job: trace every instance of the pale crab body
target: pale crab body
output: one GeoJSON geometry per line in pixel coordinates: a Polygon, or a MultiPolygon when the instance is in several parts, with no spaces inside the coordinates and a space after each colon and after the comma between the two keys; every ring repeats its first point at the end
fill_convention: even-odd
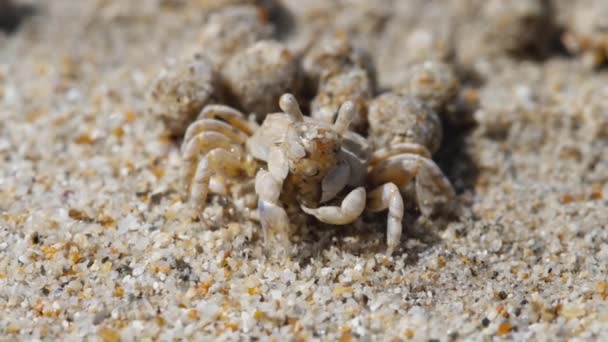
{"type": "Polygon", "coordinates": [[[287,96],[282,98],[281,106],[286,113],[277,113],[268,115],[261,126],[246,143],[248,152],[255,158],[266,162],[270,174],[286,180],[285,187],[294,191],[293,198],[304,207],[314,208],[333,199],[342,190],[348,186],[362,186],[365,180],[367,166],[371,157],[370,146],[364,138],[356,133],[346,130],[354,108],[349,102],[342,107],[339,119],[333,125],[301,115],[294,98],[287,96]]]}
{"type": "Polygon", "coordinates": [[[261,126],[245,119],[244,114],[225,106],[207,106],[196,121],[188,128],[182,149],[185,161],[184,176],[189,183],[190,198],[202,207],[209,192],[224,192],[229,179],[244,175],[251,178],[255,172],[255,191],[258,197],[257,210],[266,241],[269,232],[280,234],[283,241],[291,223],[284,207],[296,205],[304,212],[328,224],[343,225],[351,223],[358,219],[366,209],[373,212],[388,210],[387,233],[388,254],[392,253],[400,241],[404,208],[401,191],[414,182],[421,210],[432,197],[441,194],[453,195],[453,191],[449,182],[430,158],[430,154],[425,147],[412,143],[403,143],[372,152],[368,140],[348,129],[355,110],[353,102],[346,102],[340,108],[334,124],[303,116],[295,97],[287,93],[280,98],[279,105],[283,112],[267,115],[261,126]],[[341,200],[340,205],[328,205],[341,200]]]}
{"type": "Polygon", "coordinates": [[[256,177],[256,191],[259,197],[258,208],[261,222],[265,232],[269,231],[286,232],[289,221],[283,206],[296,204],[306,213],[314,216],[326,223],[342,225],[355,221],[365,209],[366,199],[364,184],[368,163],[371,156],[369,146],[364,138],[347,130],[354,113],[354,105],[348,101],[341,107],[335,123],[330,124],[303,116],[294,97],[287,94],[280,99],[280,107],[285,112],[268,115],[260,128],[247,142],[248,149],[254,157],[266,162],[268,170],[260,170],[256,177]],[[348,189],[340,206],[324,206],[348,189]]]}

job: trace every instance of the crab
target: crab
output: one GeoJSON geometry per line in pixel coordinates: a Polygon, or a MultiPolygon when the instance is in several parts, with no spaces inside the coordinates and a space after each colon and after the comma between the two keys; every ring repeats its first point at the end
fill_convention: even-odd
{"type": "Polygon", "coordinates": [[[285,208],[294,206],[324,223],[336,225],[345,225],[355,222],[365,211],[376,212],[388,210],[387,231],[387,254],[392,254],[400,241],[404,211],[403,190],[411,184],[415,184],[417,200],[423,214],[427,212],[426,206],[433,202],[435,196],[453,196],[453,190],[450,183],[430,157],[430,153],[424,146],[413,143],[402,143],[372,152],[368,140],[348,128],[355,114],[355,105],[349,101],[342,104],[333,123],[324,122],[303,115],[298,103],[292,94],[284,94],[278,102],[282,112],[267,115],[261,126],[245,119],[243,114],[229,107],[215,105],[206,107],[197,120],[187,130],[182,151],[185,160],[184,177],[190,182],[190,199],[202,207],[209,192],[224,192],[229,178],[255,173],[255,191],[258,195],[257,210],[266,242],[270,231],[284,235],[289,229],[290,221],[285,208]]]}

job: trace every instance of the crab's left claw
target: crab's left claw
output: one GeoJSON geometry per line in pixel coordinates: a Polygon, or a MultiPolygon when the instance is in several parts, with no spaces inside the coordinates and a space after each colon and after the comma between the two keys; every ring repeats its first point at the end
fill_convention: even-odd
{"type": "Polygon", "coordinates": [[[271,232],[281,238],[286,245],[290,242],[287,236],[289,225],[289,219],[284,209],[280,206],[279,201],[280,192],[282,187],[282,180],[277,179],[272,173],[261,169],[256,175],[255,190],[259,197],[258,204],[258,212],[263,231],[264,241],[267,247],[268,239],[268,233],[271,232]]]}
{"type": "Polygon", "coordinates": [[[350,165],[346,161],[342,161],[337,165],[329,171],[322,181],[322,194],[320,203],[324,203],[332,199],[347,185],[350,175],[350,165]]]}

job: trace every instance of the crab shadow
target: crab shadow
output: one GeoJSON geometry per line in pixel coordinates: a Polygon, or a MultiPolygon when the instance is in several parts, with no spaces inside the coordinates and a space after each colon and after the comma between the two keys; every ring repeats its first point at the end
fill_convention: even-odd
{"type": "Polygon", "coordinates": [[[443,142],[439,150],[433,158],[452,184],[459,198],[460,204],[467,204],[462,202],[464,197],[473,193],[480,174],[480,170],[470,152],[467,148],[467,140],[475,128],[473,123],[459,126],[447,120],[443,120],[444,132],[443,142]]]}
{"type": "MultiPolygon", "coordinates": [[[[355,224],[340,226],[327,225],[311,220],[309,226],[299,232],[298,250],[297,257],[301,265],[306,266],[314,260],[323,260],[326,253],[333,249],[342,254],[348,254],[358,257],[370,257],[381,254],[386,254],[386,212],[365,217],[365,221],[361,221],[355,224]]],[[[407,215],[404,221],[404,228],[400,245],[392,255],[397,258],[405,256],[405,265],[415,264],[422,252],[442,242],[440,236],[434,231],[421,226],[417,221],[415,215],[407,215]]]]}

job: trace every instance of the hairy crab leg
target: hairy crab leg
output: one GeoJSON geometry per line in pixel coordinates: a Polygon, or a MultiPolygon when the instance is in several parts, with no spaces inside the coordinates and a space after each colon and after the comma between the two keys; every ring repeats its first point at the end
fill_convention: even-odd
{"type": "Polygon", "coordinates": [[[331,224],[340,225],[348,224],[354,222],[362,213],[365,208],[366,202],[366,196],[364,187],[358,187],[350,192],[344,199],[339,207],[337,206],[325,206],[313,209],[302,206],[301,207],[304,212],[315,217],[322,222],[331,224]]]}
{"type": "Polygon", "coordinates": [[[190,198],[197,206],[203,206],[206,200],[207,195],[209,191],[211,177],[217,175],[227,175],[235,173],[239,170],[241,166],[239,158],[232,153],[222,148],[214,148],[201,159],[196,169],[192,183],[190,194],[190,198]]]}
{"type": "Polygon", "coordinates": [[[388,209],[387,232],[387,254],[391,255],[399,243],[401,238],[402,230],[402,223],[404,211],[404,203],[399,188],[393,183],[386,183],[371,191],[368,195],[368,202],[367,209],[373,212],[382,211],[388,209]]]}

